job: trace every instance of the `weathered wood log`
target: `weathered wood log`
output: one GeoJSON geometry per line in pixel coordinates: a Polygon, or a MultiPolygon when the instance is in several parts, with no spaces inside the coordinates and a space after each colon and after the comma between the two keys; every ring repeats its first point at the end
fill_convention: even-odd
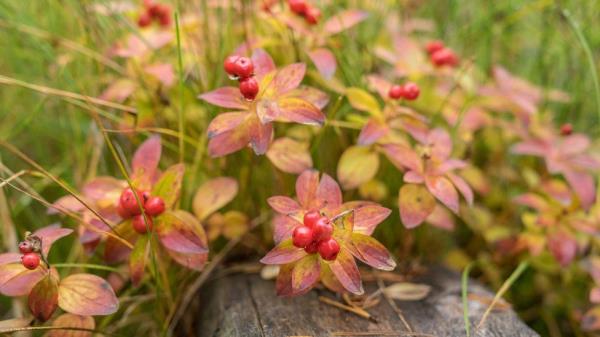
{"type": "MultiPolygon", "coordinates": [[[[231,337],[342,336],[466,336],[462,306],[460,275],[440,267],[435,267],[414,281],[432,285],[431,293],[424,299],[419,301],[395,301],[410,327],[409,331],[396,312],[385,300],[367,311],[375,318],[376,322],[363,318],[319,301],[318,296],[323,294],[335,299],[335,295],[323,290],[312,291],[308,294],[297,298],[280,298],[275,295],[274,282],[262,280],[258,275],[241,274],[228,276],[210,281],[197,296],[178,330],[180,335],[195,335],[201,337],[231,337]]],[[[509,307],[492,311],[480,328],[473,331],[488,305],[481,298],[490,299],[495,295],[476,282],[470,280],[468,293],[476,295],[469,303],[469,314],[472,325],[471,336],[487,337],[496,336],[527,336],[539,336],[525,325],[509,307]]],[[[371,292],[377,289],[375,283],[366,283],[366,291],[371,292]]]]}

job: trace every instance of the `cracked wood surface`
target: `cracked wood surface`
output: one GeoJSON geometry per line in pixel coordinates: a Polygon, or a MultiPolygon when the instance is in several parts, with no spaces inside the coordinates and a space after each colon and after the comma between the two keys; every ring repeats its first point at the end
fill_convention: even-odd
{"type": "MultiPolygon", "coordinates": [[[[274,282],[262,280],[258,275],[237,274],[210,281],[197,296],[179,328],[179,335],[205,337],[231,337],[340,336],[353,336],[349,334],[336,334],[342,332],[395,332],[397,336],[465,336],[462,306],[460,278],[459,274],[440,267],[435,267],[414,281],[432,285],[431,294],[423,301],[405,302],[395,302],[412,328],[412,334],[408,331],[393,309],[384,299],[376,306],[368,310],[378,322],[373,322],[321,302],[317,298],[320,294],[334,298],[335,295],[323,290],[313,291],[304,296],[290,299],[278,298],[275,294],[274,282]]],[[[482,328],[470,334],[479,337],[511,336],[520,337],[539,336],[519,320],[515,313],[508,309],[492,311],[482,328]]],[[[477,324],[487,305],[475,300],[469,300],[470,319],[473,325],[477,324]]],[[[469,284],[469,293],[489,298],[494,294],[472,280],[469,284]]],[[[376,289],[375,283],[366,283],[366,290],[370,293],[376,289]]],[[[390,334],[372,334],[371,336],[395,336],[390,334]]]]}

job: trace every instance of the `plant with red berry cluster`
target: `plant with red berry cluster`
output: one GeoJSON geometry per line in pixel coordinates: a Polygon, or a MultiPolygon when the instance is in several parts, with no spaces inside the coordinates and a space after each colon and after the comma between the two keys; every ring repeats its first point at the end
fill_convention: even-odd
{"type": "Polygon", "coordinates": [[[234,112],[228,112],[219,115],[211,121],[208,127],[208,136],[210,140],[208,146],[209,152],[213,157],[223,156],[239,150],[250,144],[256,154],[264,154],[271,143],[273,135],[273,122],[292,122],[309,125],[322,125],[325,119],[321,110],[328,102],[327,95],[316,89],[300,85],[306,70],[304,63],[295,63],[278,70],[270,56],[263,49],[256,49],[252,55],[249,62],[244,64],[243,71],[235,67],[236,63],[225,62],[226,68],[235,76],[248,76],[254,72],[253,80],[260,84],[256,86],[258,93],[254,93],[254,85],[251,93],[256,96],[250,101],[245,99],[239,89],[232,87],[223,87],[198,96],[205,101],[218,106],[238,110],[234,112]]]}
{"type": "Polygon", "coordinates": [[[92,274],[73,274],[61,279],[57,270],[48,263],[47,257],[51,247],[55,241],[72,233],[71,229],[62,228],[56,225],[52,225],[40,229],[32,233],[27,233],[25,239],[18,244],[20,253],[8,253],[0,254],[0,293],[10,297],[28,296],[28,306],[35,319],[41,322],[49,320],[55,311],[60,308],[67,313],[60,316],[64,320],[69,320],[70,314],[88,317],[93,329],[93,318],[88,316],[112,314],[118,310],[119,302],[112,288],[104,279],[92,274]]]}
{"type": "Polygon", "coordinates": [[[431,62],[437,67],[447,66],[454,67],[458,65],[459,59],[451,48],[447,47],[443,42],[438,40],[434,40],[427,43],[425,48],[430,57],[431,62]]]}
{"type": "Polygon", "coordinates": [[[276,286],[278,295],[283,296],[296,296],[308,292],[320,281],[328,288],[337,292],[347,291],[356,294],[363,294],[363,288],[355,258],[377,269],[392,270],[396,264],[384,246],[370,236],[380,222],[387,218],[391,211],[372,202],[354,202],[342,203],[342,195],[338,184],[326,173],[319,179],[319,171],[309,170],[301,174],[296,181],[296,190],[297,200],[284,196],[275,196],[268,199],[268,203],[278,214],[274,220],[274,239],[276,246],[260,261],[265,264],[280,265],[276,286]]]}
{"type": "Polygon", "coordinates": [[[172,22],[172,17],[171,9],[168,5],[164,4],[156,3],[152,0],[144,0],[143,3],[144,8],[139,17],[137,22],[139,27],[147,27],[151,25],[153,21],[158,22],[161,27],[169,27],[172,22]]]}

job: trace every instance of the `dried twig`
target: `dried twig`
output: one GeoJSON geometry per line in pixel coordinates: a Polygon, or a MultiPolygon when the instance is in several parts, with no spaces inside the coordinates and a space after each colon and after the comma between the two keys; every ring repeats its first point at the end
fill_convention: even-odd
{"type": "Polygon", "coordinates": [[[382,279],[377,279],[377,283],[380,290],[383,296],[395,312],[406,328],[410,333],[414,332],[412,328],[405,318],[402,312],[397,306],[393,299],[392,299],[388,296],[386,294],[383,290],[385,289],[385,285],[382,279]]]}
{"type": "Polygon", "coordinates": [[[361,317],[377,323],[377,320],[366,311],[365,310],[358,307],[350,306],[344,304],[324,296],[319,296],[318,299],[322,302],[333,306],[353,313],[361,317]]]}
{"type": "Polygon", "coordinates": [[[423,333],[411,332],[407,332],[385,331],[379,331],[359,332],[355,332],[337,331],[331,333],[331,336],[414,336],[431,337],[435,337],[435,335],[423,333]]]}

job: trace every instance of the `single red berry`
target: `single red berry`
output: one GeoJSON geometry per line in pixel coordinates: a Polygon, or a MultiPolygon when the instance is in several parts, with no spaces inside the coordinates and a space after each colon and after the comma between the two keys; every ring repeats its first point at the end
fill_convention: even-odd
{"type": "Polygon", "coordinates": [[[398,99],[404,96],[404,87],[400,85],[392,85],[389,90],[388,92],[388,96],[393,99],[398,99]]]}
{"type": "Polygon", "coordinates": [[[313,240],[313,231],[310,227],[306,226],[300,226],[296,228],[295,228],[293,232],[292,237],[293,245],[299,248],[304,248],[310,244],[313,240]]]}
{"type": "Polygon", "coordinates": [[[418,85],[412,82],[409,82],[403,85],[403,97],[408,100],[415,100],[420,94],[420,89],[418,85]]]}
{"type": "Polygon", "coordinates": [[[235,62],[234,75],[238,76],[239,78],[244,79],[252,77],[254,71],[254,67],[253,63],[250,58],[242,56],[237,58],[235,62]]]}
{"type": "Polygon", "coordinates": [[[241,56],[235,55],[229,55],[224,61],[224,69],[226,73],[230,75],[235,76],[236,70],[236,63],[237,59],[241,56]]]}
{"type": "Polygon", "coordinates": [[[34,270],[35,269],[39,266],[40,262],[40,258],[38,254],[36,253],[30,252],[25,254],[21,257],[22,265],[26,268],[30,270],[34,270]]]}
{"type": "Polygon", "coordinates": [[[458,63],[458,59],[452,50],[448,48],[444,48],[442,49],[437,51],[432,54],[431,55],[431,60],[433,64],[439,67],[442,66],[446,65],[450,66],[454,66],[458,63]]]}
{"type": "Polygon", "coordinates": [[[160,197],[154,196],[156,197],[150,197],[146,202],[144,205],[144,208],[147,214],[151,216],[155,216],[159,215],[165,211],[165,205],[164,200],[160,197]]]}
{"type": "Polygon", "coordinates": [[[560,130],[560,134],[564,136],[566,136],[571,135],[573,131],[573,127],[572,124],[568,123],[564,123],[566,124],[561,125],[560,130]]]}
{"type": "Polygon", "coordinates": [[[318,251],[319,241],[313,240],[312,242],[308,244],[305,248],[305,252],[309,254],[313,254],[317,252],[318,251]]]}
{"type": "Polygon", "coordinates": [[[288,4],[291,11],[299,15],[304,16],[306,12],[308,7],[306,1],[304,0],[288,0],[288,4]]]}
{"type": "MultiPolygon", "coordinates": [[[[126,188],[122,193],[119,200],[120,206],[123,210],[123,211],[127,213],[131,216],[132,215],[136,215],[141,214],[141,210],[137,202],[134,192],[130,188],[126,188]]],[[[142,204],[142,208],[144,202],[143,193],[137,191],[138,197],[142,204]]]]}
{"type": "Polygon", "coordinates": [[[317,24],[321,16],[321,12],[318,8],[310,6],[306,9],[305,14],[305,20],[310,24],[317,24]]]}
{"type": "Polygon", "coordinates": [[[320,212],[316,210],[313,210],[306,213],[305,214],[303,220],[304,225],[313,228],[315,224],[321,217],[321,216],[320,212]]]}
{"type": "Polygon", "coordinates": [[[144,215],[140,214],[133,217],[132,222],[133,229],[137,232],[141,234],[145,234],[148,230],[152,232],[153,226],[153,222],[151,217],[147,215],[148,227],[147,229],[146,224],[144,220],[144,215]]]}
{"type": "Polygon", "coordinates": [[[139,16],[138,21],[138,26],[141,27],[145,27],[149,26],[152,22],[152,18],[148,12],[145,11],[139,16]]]}
{"type": "Polygon", "coordinates": [[[438,40],[434,40],[427,43],[425,48],[429,54],[432,54],[444,48],[444,44],[443,42],[438,40]]]}
{"type": "Polygon", "coordinates": [[[330,220],[326,217],[321,217],[315,224],[313,228],[313,234],[314,240],[318,241],[325,240],[330,238],[333,232],[333,227],[330,220]]]}
{"type": "Polygon", "coordinates": [[[257,95],[259,91],[259,85],[257,81],[254,77],[250,77],[244,79],[240,81],[239,85],[239,89],[245,99],[250,100],[254,100],[254,99],[257,95]]]}
{"type": "Polygon", "coordinates": [[[19,244],[19,250],[22,254],[31,253],[33,250],[33,246],[31,242],[27,241],[21,241],[19,244]]]}
{"type": "Polygon", "coordinates": [[[321,257],[325,260],[330,261],[335,260],[340,250],[340,246],[338,242],[333,238],[329,238],[329,239],[321,241],[318,246],[318,251],[321,257]]]}

